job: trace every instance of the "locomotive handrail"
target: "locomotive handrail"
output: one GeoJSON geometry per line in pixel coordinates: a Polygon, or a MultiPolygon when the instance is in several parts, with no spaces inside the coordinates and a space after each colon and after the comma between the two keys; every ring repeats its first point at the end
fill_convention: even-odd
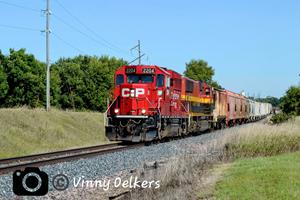
{"type": "Polygon", "coordinates": [[[112,106],[119,96],[118,95],[108,107],[106,111],[104,112],[107,113],[111,106],[112,106]]]}
{"type": "MultiPolygon", "coordinates": [[[[181,104],[184,109],[188,114],[189,112],[188,110],[190,109],[186,109],[186,108],[182,102],[180,101],[181,104]]],[[[190,124],[191,118],[190,120],[191,116],[189,113],[188,115],[188,126],[190,126],[190,124]]]]}
{"type": "Polygon", "coordinates": [[[153,108],[155,108],[155,107],[150,101],[147,96],[146,99],[149,103],[150,103],[153,108]]]}
{"type": "Polygon", "coordinates": [[[188,111],[185,107],[181,101],[180,102],[185,111],[188,112],[188,111]]]}
{"type": "Polygon", "coordinates": [[[159,114],[160,115],[161,115],[160,112],[159,107],[160,109],[160,102],[162,99],[163,98],[159,97],[158,102],[158,106],[157,106],[159,114]]]}
{"type": "Polygon", "coordinates": [[[104,126],[108,125],[106,124],[107,120],[106,121],[107,115],[107,113],[108,111],[114,103],[118,98],[119,97],[118,95],[108,107],[106,111],[104,113],[104,126]]]}
{"type": "Polygon", "coordinates": [[[161,105],[159,103],[161,99],[160,97],[158,101],[158,106],[156,107],[152,104],[148,98],[147,96],[146,99],[149,103],[150,103],[153,108],[157,108],[159,115],[160,117],[161,113],[160,115],[159,105],[161,105]]]}

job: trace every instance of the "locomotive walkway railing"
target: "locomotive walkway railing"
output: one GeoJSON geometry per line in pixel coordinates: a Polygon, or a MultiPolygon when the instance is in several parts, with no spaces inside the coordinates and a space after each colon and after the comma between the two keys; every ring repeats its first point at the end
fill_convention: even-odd
{"type": "Polygon", "coordinates": [[[104,121],[104,126],[107,126],[108,125],[107,121],[108,123],[107,117],[107,113],[111,107],[115,102],[118,98],[119,97],[118,95],[108,107],[106,111],[104,113],[104,118],[103,123],[104,121]]]}

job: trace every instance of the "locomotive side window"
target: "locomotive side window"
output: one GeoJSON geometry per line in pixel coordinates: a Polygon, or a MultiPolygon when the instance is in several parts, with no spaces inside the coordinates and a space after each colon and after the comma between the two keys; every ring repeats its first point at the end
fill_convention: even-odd
{"type": "Polygon", "coordinates": [[[201,93],[203,90],[202,82],[200,80],[199,83],[199,87],[201,93]]]}
{"type": "Polygon", "coordinates": [[[131,75],[127,75],[127,82],[130,83],[152,83],[153,81],[153,75],[145,75],[129,74],[131,75]]]}
{"type": "Polygon", "coordinates": [[[192,81],[188,80],[186,80],[186,92],[188,92],[192,93],[193,91],[194,85],[192,81]]]}
{"type": "Polygon", "coordinates": [[[173,89],[180,90],[181,90],[181,79],[173,78],[175,79],[171,78],[171,83],[169,84],[175,88],[173,89]]]}
{"type": "Polygon", "coordinates": [[[120,74],[119,73],[116,77],[116,85],[118,86],[123,83],[124,83],[124,76],[120,74]]]}
{"type": "Polygon", "coordinates": [[[208,96],[210,95],[210,89],[208,87],[205,92],[206,92],[205,95],[208,96]]]}
{"type": "Polygon", "coordinates": [[[163,87],[164,85],[164,75],[160,74],[158,74],[157,77],[157,82],[156,86],[159,87],[163,87]]]}

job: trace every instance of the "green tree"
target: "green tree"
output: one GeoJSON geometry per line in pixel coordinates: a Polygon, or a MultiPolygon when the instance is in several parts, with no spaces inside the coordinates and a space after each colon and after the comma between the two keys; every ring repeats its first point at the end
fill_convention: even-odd
{"type": "Polygon", "coordinates": [[[7,75],[6,74],[4,71],[3,65],[5,65],[6,61],[6,59],[4,55],[3,55],[1,51],[0,52],[0,106],[2,106],[4,99],[8,91],[7,75]]]}
{"type": "Polygon", "coordinates": [[[60,98],[61,96],[61,92],[60,88],[61,84],[61,80],[59,75],[59,71],[56,69],[51,69],[50,82],[50,101],[51,105],[57,107],[61,107],[59,103],[60,98]]]}
{"type": "Polygon", "coordinates": [[[222,88],[217,82],[212,79],[215,73],[214,69],[210,66],[209,66],[207,62],[203,60],[197,60],[193,59],[188,63],[186,63],[186,70],[184,71],[184,75],[194,80],[204,81],[205,82],[216,88],[222,89],[222,88]]]}
{"type": "Polygon", "coordinates": [[[126,64],[124,60],[113,57],[103,56],[99,57],[93,56],[84,56],[80,55],[73,58],[61,59],[52,66],[53,71],[57,71],[59,75],[59,79],[62,80],[60,84],[60,94],[59,103],[62,108],[83,109],[95,110],[104,112],[106,105],[106,100],[109,96],[111,90],[113,86],[113,78],[115,70],[119,67],[126,64]]]}
{"type": "Polygon", "coordinates": [[[60,91],[61,95],[59,99],[59,103],[62,108],[72,108],[83,109],[84,105],[84,103],[80,95],[82,92],[82,88],[84,87],[83,80],[84,73],[83,72],[80,68],[80,64],[72,62],[66,62],[60,61],[58,71],[59,76],[62,81],[60,87],[60,91]]]}
{"type": "Polygon", "coordinates": [[[25,49],[21,49],[17,51],[10,49],[10,53],[8,57],[7,56],[7,61],[3,67],[5,72],[7,76],[8,90],[4,102],[5,106],[10,106],[8,107],[27,105],[31,107],[35,107],[42,106],[45,98],[45,65],[37,60],[36,60],[34,56],[30,54],[26,54],[25,49]]]}
{"type": "Polygon", "coordinates": [[[279,100],[280,101],[278,98],[270,96],[268,96],[264,98],[253,98],[253,100],[255,100],[259,102],[271,103],[273,107],[274,105],[276,108],[279,104],[279,100]]]}
{"type": "Polygon", "coordinates": [[[292,86],[286,91],[286,92],[285,96],[282,97],[280,107],[284,113],[296,115],[300,115],[300,87],[292,86]]]}
{"type": "Polygon", "coordinates": [[[209,82],[210,85],[215,88],[220,89],[224,89],[217,81],[211,80],[213,81],[209,82]]]}

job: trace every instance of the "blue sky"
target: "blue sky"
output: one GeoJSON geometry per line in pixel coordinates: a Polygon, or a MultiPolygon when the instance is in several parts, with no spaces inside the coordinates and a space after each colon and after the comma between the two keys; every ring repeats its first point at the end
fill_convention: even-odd
{"type": "MultiPolygon", "coordinates": [[[[80,54],[99,55],[104,54],[124,58],[129,61],[134,59],[135,53],[128,50],[135,45],[138,39],[141,39],[142,49],[147,55],[143,61],[144,64],[154,64],[170,68],[181,73],[185,70],[185,63],[192,59],[205,59],[215,70],[215,79],[224,87],[236,92],[244,91],[249,94],[263,97],[269,95],[281,97],[290,85],[295,85],[299,83],[300,63],[300,1],[259,0],[239,1],[230,0],[226,1],[184,0],[95,0],[50,0],[52,13],[51,20],[51,59],[54,63],[58,58],[72,56],[80,54]]],[[[33,54],[40,60],[45,60],[45,35],[38,31],[44,29],[45,23],[45,18],[40,10],[45,8],[45,0],[0,0],[0,49],[6,54],[9,48],[26,48],[28,52],[33,54]],[[24,30],[5,27],[5,25],[29,28],[35,30],[24,30]]]]}

